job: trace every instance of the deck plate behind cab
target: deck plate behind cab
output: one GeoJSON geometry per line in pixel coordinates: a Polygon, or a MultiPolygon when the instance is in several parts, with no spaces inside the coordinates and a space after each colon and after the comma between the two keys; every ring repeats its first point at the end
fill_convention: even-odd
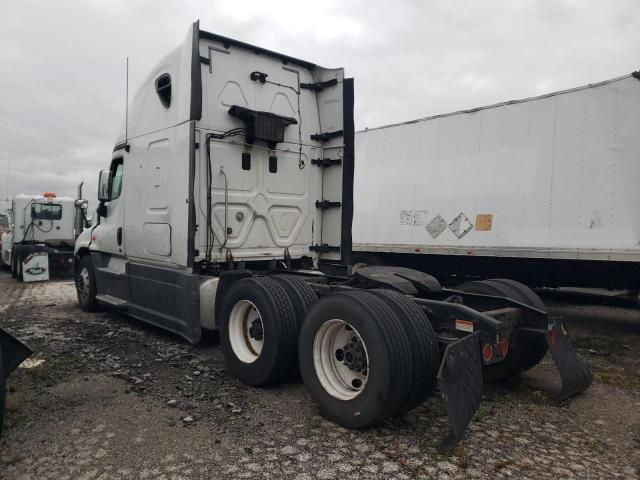
{"type": "Polygon", "coordinates": [[[354,273],[354,277],[367,286],[388,288],[399,291],[406,294],[415,294],[419,292],[424,292],[429,293],[442,291],[442,287],[436,278],[428,274],[411,269],[402,267],[380,266],[365,266],[357,269],[354,273]]]}

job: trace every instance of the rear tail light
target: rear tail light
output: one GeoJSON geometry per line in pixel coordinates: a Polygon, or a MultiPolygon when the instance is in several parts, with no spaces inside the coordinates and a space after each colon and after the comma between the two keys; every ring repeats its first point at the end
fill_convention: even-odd
{"type": "Polygon", "coordinates": [[[498,347],[499,355],[502,357],[506,357],[509,349],[509,344],[508,340],[504,340],[498,343],[498,347]]]}
{"type": "Polygon", "coordinates": [[[483,347],[482,351],[483,361],[487,363],[491,361],[493,357],[494,353],[492,345],[486,343],[483,347]]]}

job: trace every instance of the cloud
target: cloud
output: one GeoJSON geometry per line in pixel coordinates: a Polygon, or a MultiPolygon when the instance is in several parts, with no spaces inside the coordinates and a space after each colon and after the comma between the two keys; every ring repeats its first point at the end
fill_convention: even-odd
{"type": "Polygon", "coordinates": [[[124,117],[125,57],[130,56],[130,91],[134,91],[143,77],[164,54],[181,42],[191,22],[200,17],[202,28],[329,67],[343,66],[356,82],[356,127],[370,127],[578,86],[631,72],[640,64],[636,48],[640,43],[640,13],[634,0],[610,2],[557,0],[506,2],[497,0],[424,2],[401,0],[391,3],[378,0],[305,2],[290,0],[259,1],[255,0],[179,1],[69,0],[65,2],[4,0],[0,28],[0,61],[3,66],[0,83],[0,198],[19,193],[36,193],[48,190],[73,195],[79,181],[85,181],[89,198],[95,198],[98,169],[108,167],[114,140],[124,117]]]}

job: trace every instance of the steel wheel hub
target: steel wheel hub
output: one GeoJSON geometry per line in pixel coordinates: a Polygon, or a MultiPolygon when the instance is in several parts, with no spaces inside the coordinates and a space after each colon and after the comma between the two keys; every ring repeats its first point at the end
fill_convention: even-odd
{"type": "Polygon", "coordinates": [[[369,361],[366,346],[357,330],[346,321],[338,319],[333,319],[323,324],[316,333],[313,346],[313,358],[316,374],[323,388],[333,397],[342,400],[352,400],[362,393],[367,383],[369,361]]]}
{"type": "Polygon", "coordinates": [[[245,363],[254,363],[260,355],[262,351],[264,343],[264,327],[261,316],[256,306],[250,300],[239,300],[234,306],[231,311],[229,319],[229,340],[233,351],[239,360],[245,363]]]}

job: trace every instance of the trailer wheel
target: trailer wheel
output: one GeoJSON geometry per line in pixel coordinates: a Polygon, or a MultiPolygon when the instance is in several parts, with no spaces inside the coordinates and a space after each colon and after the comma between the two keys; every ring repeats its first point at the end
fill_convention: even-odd
{"type": "Polygon", "coordinates": [[[294,308],[285,290],[273,279],[266,277],[251,277],[236,281],[224,296],[220,311],[220,342],[227,366],[234,376],[247,385],[256,386],[275,384],[288,376],[297,360],[297,324],[294,308]]]}
{"type": "Polygon", "coordinates": [[[299,359],[301,375],[311,397],[318,404],[321,414],[326,418],[345,427],[352,428],[366,427],[379,423],[406,405],[413,382],[413,360],[406,333],[394,311],[376,296],[366,291],[355,291],[327,295],[319,300],[310,310],[301,328],[299,339],[299,359]]]}
{"type": "MultiPolygon", "coordinates": [[[[538,364],[547,352],[547,340],[542,336],[518,330],[516,334],[515,342],[519,347],[511,350],[503,361],[483,367],[483,377],[485,381],[492,382],[500,381],[529,369],[538,364]]],[[[460,285],[455,289],[467,292],[506,297],[536,308],[546,311],[546,307],[540,298],[529,287],[509,279],[490,279],[492,280],[472,281],[460,285]]]]}
{"type": "Polygon", "coordinates": [[[96,287],[94,267],[90,255],[85,255],[81,257],[75,272],[75,283],[78,301],[80,307],[83,311],[90,312],[98,311],[100,307],[96,299],[97,290],[96,287]]]}
{"type": "Polygon", "coordinates": [[[440,360],[439,348],[436,335],[432,325],[427,316],[417,304],[405,296],[393,290],[377,289],[367,291],[375,295],[387,304],[399,318],[409,341],[413,362],[413,373],[412,386],[406,403],[391,415],[398,417],[405,414],[422,404],[432,392],[436,381],[440,360]]]}

